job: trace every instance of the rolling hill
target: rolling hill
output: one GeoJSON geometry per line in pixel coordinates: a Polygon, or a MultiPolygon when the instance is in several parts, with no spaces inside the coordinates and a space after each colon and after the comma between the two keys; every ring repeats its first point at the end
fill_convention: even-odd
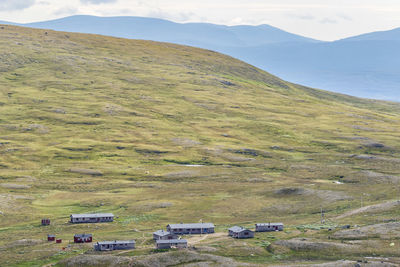
{"type": "Polygon", "coordinates": [[[399,209],[397,205],[399,170],[400,106],[396,103],[368,100],[313,89],[289,83],[239,60],[207,50],[173,44],[0,25],[0,191],[0,262],[8,266],[40,266],[50,264],[61,266],[85,266],[118,264],[122,266],[154,266],[155,261],[169,265],[202,264],[228,266],[306,263],[347,259],[350,263],[360,259],[364,260],[372,254],[388,257],[387,263],[395,263],[400,256],[397,247],[388,245],[397,239],[399,209]],[[217,234],[201,237],[187,237],[192,248],[188,251],[154,251],[152,232],[164,228],[169,223],[200,221],[215,223],[217,234]],[[76,233],[92,233],[95,241],[133,239],[137,240],[137,250],[99,255],[92,250],[92,246],[70,243],[76,233]],[[234,225],[253,227],[255,222],[284,221],[285,231],[277,233],[259,233],[251,240],[232,240],[226,236],[226,229],[234,225]],[[114,223],[74,225],[68,223],[70,213],[111,212],[118,216],[114,223]],[[57,244],[45,241],[48,234],[54,234],[64,242],[57,244]],[[51,218],[51,226],[39,226],[42,218],[51,218]],[[326,223],[320,224],[321,208],[324,212],[326,223]],[[351,229],[341,229],[350,224],[351,229]]]}
{"type": "Polygon", "coordinates": [[[92,33],[134,39],[141,39],[175,43],[194,46],[217,51],[238,58],[287,80],[296,83],[337,92],[368,98],[399,101],[400,76],[399,69],[400,56],[399,51],[399,29],[382,32],[376,32],[332,42],[322,42],[286,32],[268,25],[252,26],[227,26],[202,23],[190,23],[182,24],[159,19],[136,17],[112,17],[72,16],[55,20],[25,24],[23,26],[74,32],[92,33]]]}

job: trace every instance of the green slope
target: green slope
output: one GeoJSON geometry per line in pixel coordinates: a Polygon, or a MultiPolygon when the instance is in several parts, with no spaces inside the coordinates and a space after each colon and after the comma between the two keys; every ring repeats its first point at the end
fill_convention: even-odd
{"type": "MultiPolygon", "coordinates": [[[[97,240],[125,238],[134,238],[144,247],[136,253],[148,255],[152,230],[163,228],[168,223],[204,220],[216,223],[220,232],[233,223],[250,226],[256,222],[280,220],[289,226],[290,232],[276,234],[280,240],[307,235],[296,230],[296,226],[318,222],[321,205],[331,223],[340,224],[347,223],[372,224],[377,219],[373,216],[336,219],[342,213],[359,207],[363,195],[363,205],[380,203],[395,198],[399,190],[392,185],[398,181],[400,111],[399,104],[360,99],[293,85],[235,59],[210,51],[164,43],[120,39],[93,35],[76,34],[7,26],[0,26],[0,167],[0,249],[9,252],[0,256],[9,265],[18,263],[29,265],[53,262],[91,248],[83,246],[74,246],[60,254],[56,244],[39,243],[49,231],[69,241],[74,233],[91,231],[97,240]],[[67,223],[70,213],[112,211],[119,217],[114,224],[74,226],[67,223]],[[50,217],[54,224],[47,228],[38,226],[42,217],[50,217]],[[29,246],[14,241],[33,238],[29,246]]],[[[309,259],[342,259],[344,254],[335,252],[321,257],[310,252],[298,253],[278,248],[274,251],[262,249],[263,241],[273,242],[270,235],[262,235],[245,246],[253,249],[241,250],[240,242],[231,248],[229,239],[217,239],[206,244],[216,248],[214,254],[233,257],[237,260],[262,263],[309,259]]],[[[399,214],[395,209],[378,214],[380,219],[390,219],[399,214]]],[[[353,255],[368,255],[369,251],[360,251],[353,255]]],[[[326,234],[314,233],[321,238],[327,238],[326,234]]],[[[386,255],[392,251],[381,252],[386,255]]]]}

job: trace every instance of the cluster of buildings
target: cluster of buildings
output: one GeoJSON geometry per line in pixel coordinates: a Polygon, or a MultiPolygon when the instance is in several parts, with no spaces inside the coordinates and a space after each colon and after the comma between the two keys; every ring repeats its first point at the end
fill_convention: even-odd
{"type": "Polygon", "coordinates": [[[250,238],[254,238],[255,232],[264,232],[279,231],[283,231],[283,227],[284,227],[282,223],[257,223],[259,224],[255,224],[255,231],[250,230],[240,226],[234,226],[228,229],[228,235],[234,238],[241,239],[250,238]]]}
{"type": "Polygon", "coordinates": [[[171,224],[167,225],[166,230],[159,230],[153,233],[153,239],[155,240],[157,249],[183,248],[187,248],[188,244],[186,239],[179,239],[178,236],[181,235],[204,234],[211,234],[215,232],[215,228],[214,224],[210,223],[197,223],[185,224],[182,223],[178,224],[171,224]]]}
{"type": "MultiPolygon", "coordinates": [[[[153,233],[153,237],[157,249],[184,248],[188,248],[188,243],[186,239],[182,239],[178,236],[184,235],[207,234],[215,233],[215,226],[211,223],[191,223],[187,224],[183,223],[171,224],[167,225],[166,230],[159,230],[153,233]]],[[[253,238],[256,232],[282,231],[284,227],[282,223],[259,223],[255,225],[255,231],[239,226],[234,226],[228,229],[228,235],[234,238],[242,239],[245,238],[253,238]]],[[[94,214],[74,214],[70,215],[70,223],[90,223],[113,222],[115,216],[111,213],[98,213],[94,214]]],[[[105,241],[97,242],[94,246],[95,251],[107,251],[129,249],[134,249],[136,244],[134,240],[119,241],[115,240],[113,241],[105,241]]],[[[74,237],[74,243],[91,243],[93,240],[92,234],[76,234],[74,237]]],[[[48,241],[56,241],[61,244],[61,239],[55,239],[55,235],[48,235],[48,241]]],[[[42,219],[42,225],[50,225],[50,220],[48,219],[42,219]]]]}

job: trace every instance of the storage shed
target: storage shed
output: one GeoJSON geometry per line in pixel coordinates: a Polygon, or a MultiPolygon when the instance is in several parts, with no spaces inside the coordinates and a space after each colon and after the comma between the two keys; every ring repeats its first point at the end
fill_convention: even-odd
{"type": "Polygon", "coordinates": [[[114,216],[112,213],[99,213],[95,214],[74,214],[70,215],[70,222],[73,223],[90,223],[109,222],[113,222],[114,216]]]}
{"type": "Polygon", "coordinates": [[[156,240],[166,240],[177,239],[177,235],[175,234],[170,233],[169,231],[159,230],[153,233],[153,239],[156,240]]]}
{"type": "Polygon", "coordinates": [[[196,223],[186,224],[180,223],[182,224],[171,224],[167,225],[167,231],[171,232],[171,233],[179,235],[192,234],[205,234],[214,233],[215,226],[211,223],[196,223]]]}
{"type": "Polygon", "coordinates": [[[257,223],[259,224],[255,224],[256,229],[254,230],[257,232],[262,232],[279,231],[283,231],[284,226],[283,223],[257,223]]]}
{"type": "Polygon", "coordinates": [[[173,239],[171,240],[156,240],[156,248],[158,249],[162,249],[179,248],[187,248],[187,240],[183,239],[173,239]]]}
{"type": "Polygon", "coordinates": [[[41,223],[42,226],[46,226],[50,225],[50,219],[45,218],[47,219],[43,219],[42,218],[41,223]]]}
{"type": "Polygon", "coordinates": [[[92,234],[75,234],[74,237],[74,243],[88,243],[92,242],[92,234]]]}
{"type": "Polygon", "coordinates": [[[47,240],[50,241],[55,241],[55,237],[56,239],[55,235],[50,234],[47,236],[47,240]]]}
{"type": "Polygon", "coordinates": [[[126,241],[106,241],[98,242],[94,245],[94,249],[97,251],[108,251],[117,250],[134,249],[135,247],[135,241],[133,240],[130,240],[126,241]]]}
{"type": "Polygon", "coordinates": [[[242,228],[244,227],[235,226],[231,228],[230,227],[228,234],[230,236],[234,238],[242,239],[249,238],[254,238],[254,232],[248,229],[242,228]]]}

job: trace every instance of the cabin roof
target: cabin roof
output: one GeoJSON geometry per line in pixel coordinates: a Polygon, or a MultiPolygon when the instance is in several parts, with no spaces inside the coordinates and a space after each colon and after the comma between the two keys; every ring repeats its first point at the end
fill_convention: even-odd
{"type": "Polygon", "coordinates": [[[187,243],[187,240],[185,239],[173,239],[169,240],[156,240],[156,243],[159,244],[182,244],[187,243]]]}
{"type": "Polygon", "coordinates": [[[103,241],[97,242],[97,244],[102,245],[110,245],[125,244],[133,244],[137,243],[133,240],[120,241],[116,240],[117,241],[103,241]]]}
{"type": "Polygon", "coordinates": [[[166,236],[171,234],[169,231],[159,230],[153,233],[154,234],[160,236],[166,236]]]}
{"type": "Polygon", "coordinates": [[[243,229],[243,227],[239,226],[234,226],[228,229],[230,231],[236,232],[243,229]]]}
{"type": "Polygon", "coordinates": [[[283,226],[283,223],[257,223],[256,226],[270,226],[268,225],[277,226],[283,226]]]}
{"type": "Polygon", "coordinates": [[[247,229],[243,227],[237,226],[233,226],[235,227],[231,227],[229,230],[233,232],[238,233],[246,231],[250,231],[251,233],[251,230],[249,229],[247,229]]]}
{"type": "Polygon", "coordinates": [[[82,237],[80,238],[88,237],[92,237],[92,234],[75,234],[74,237],[82,237]]]}
{"type": "Polygon", "coordinates": [[[111,213],[96,213],[94,214],[71,214],[70,216],[74,218],[84,218],[88,217],[95,218],[110,217],[114,217],[115,216],[111,213]]]}
{"type": "Polygon", "coordinates": [[[192,228],[197,228],[195,229],[202,228],[214,228],[214,224],[212,223],[192,223],[186,224],[182,223],[180,224],[169,224],[168,226],[172,229],[192,228]]]}

